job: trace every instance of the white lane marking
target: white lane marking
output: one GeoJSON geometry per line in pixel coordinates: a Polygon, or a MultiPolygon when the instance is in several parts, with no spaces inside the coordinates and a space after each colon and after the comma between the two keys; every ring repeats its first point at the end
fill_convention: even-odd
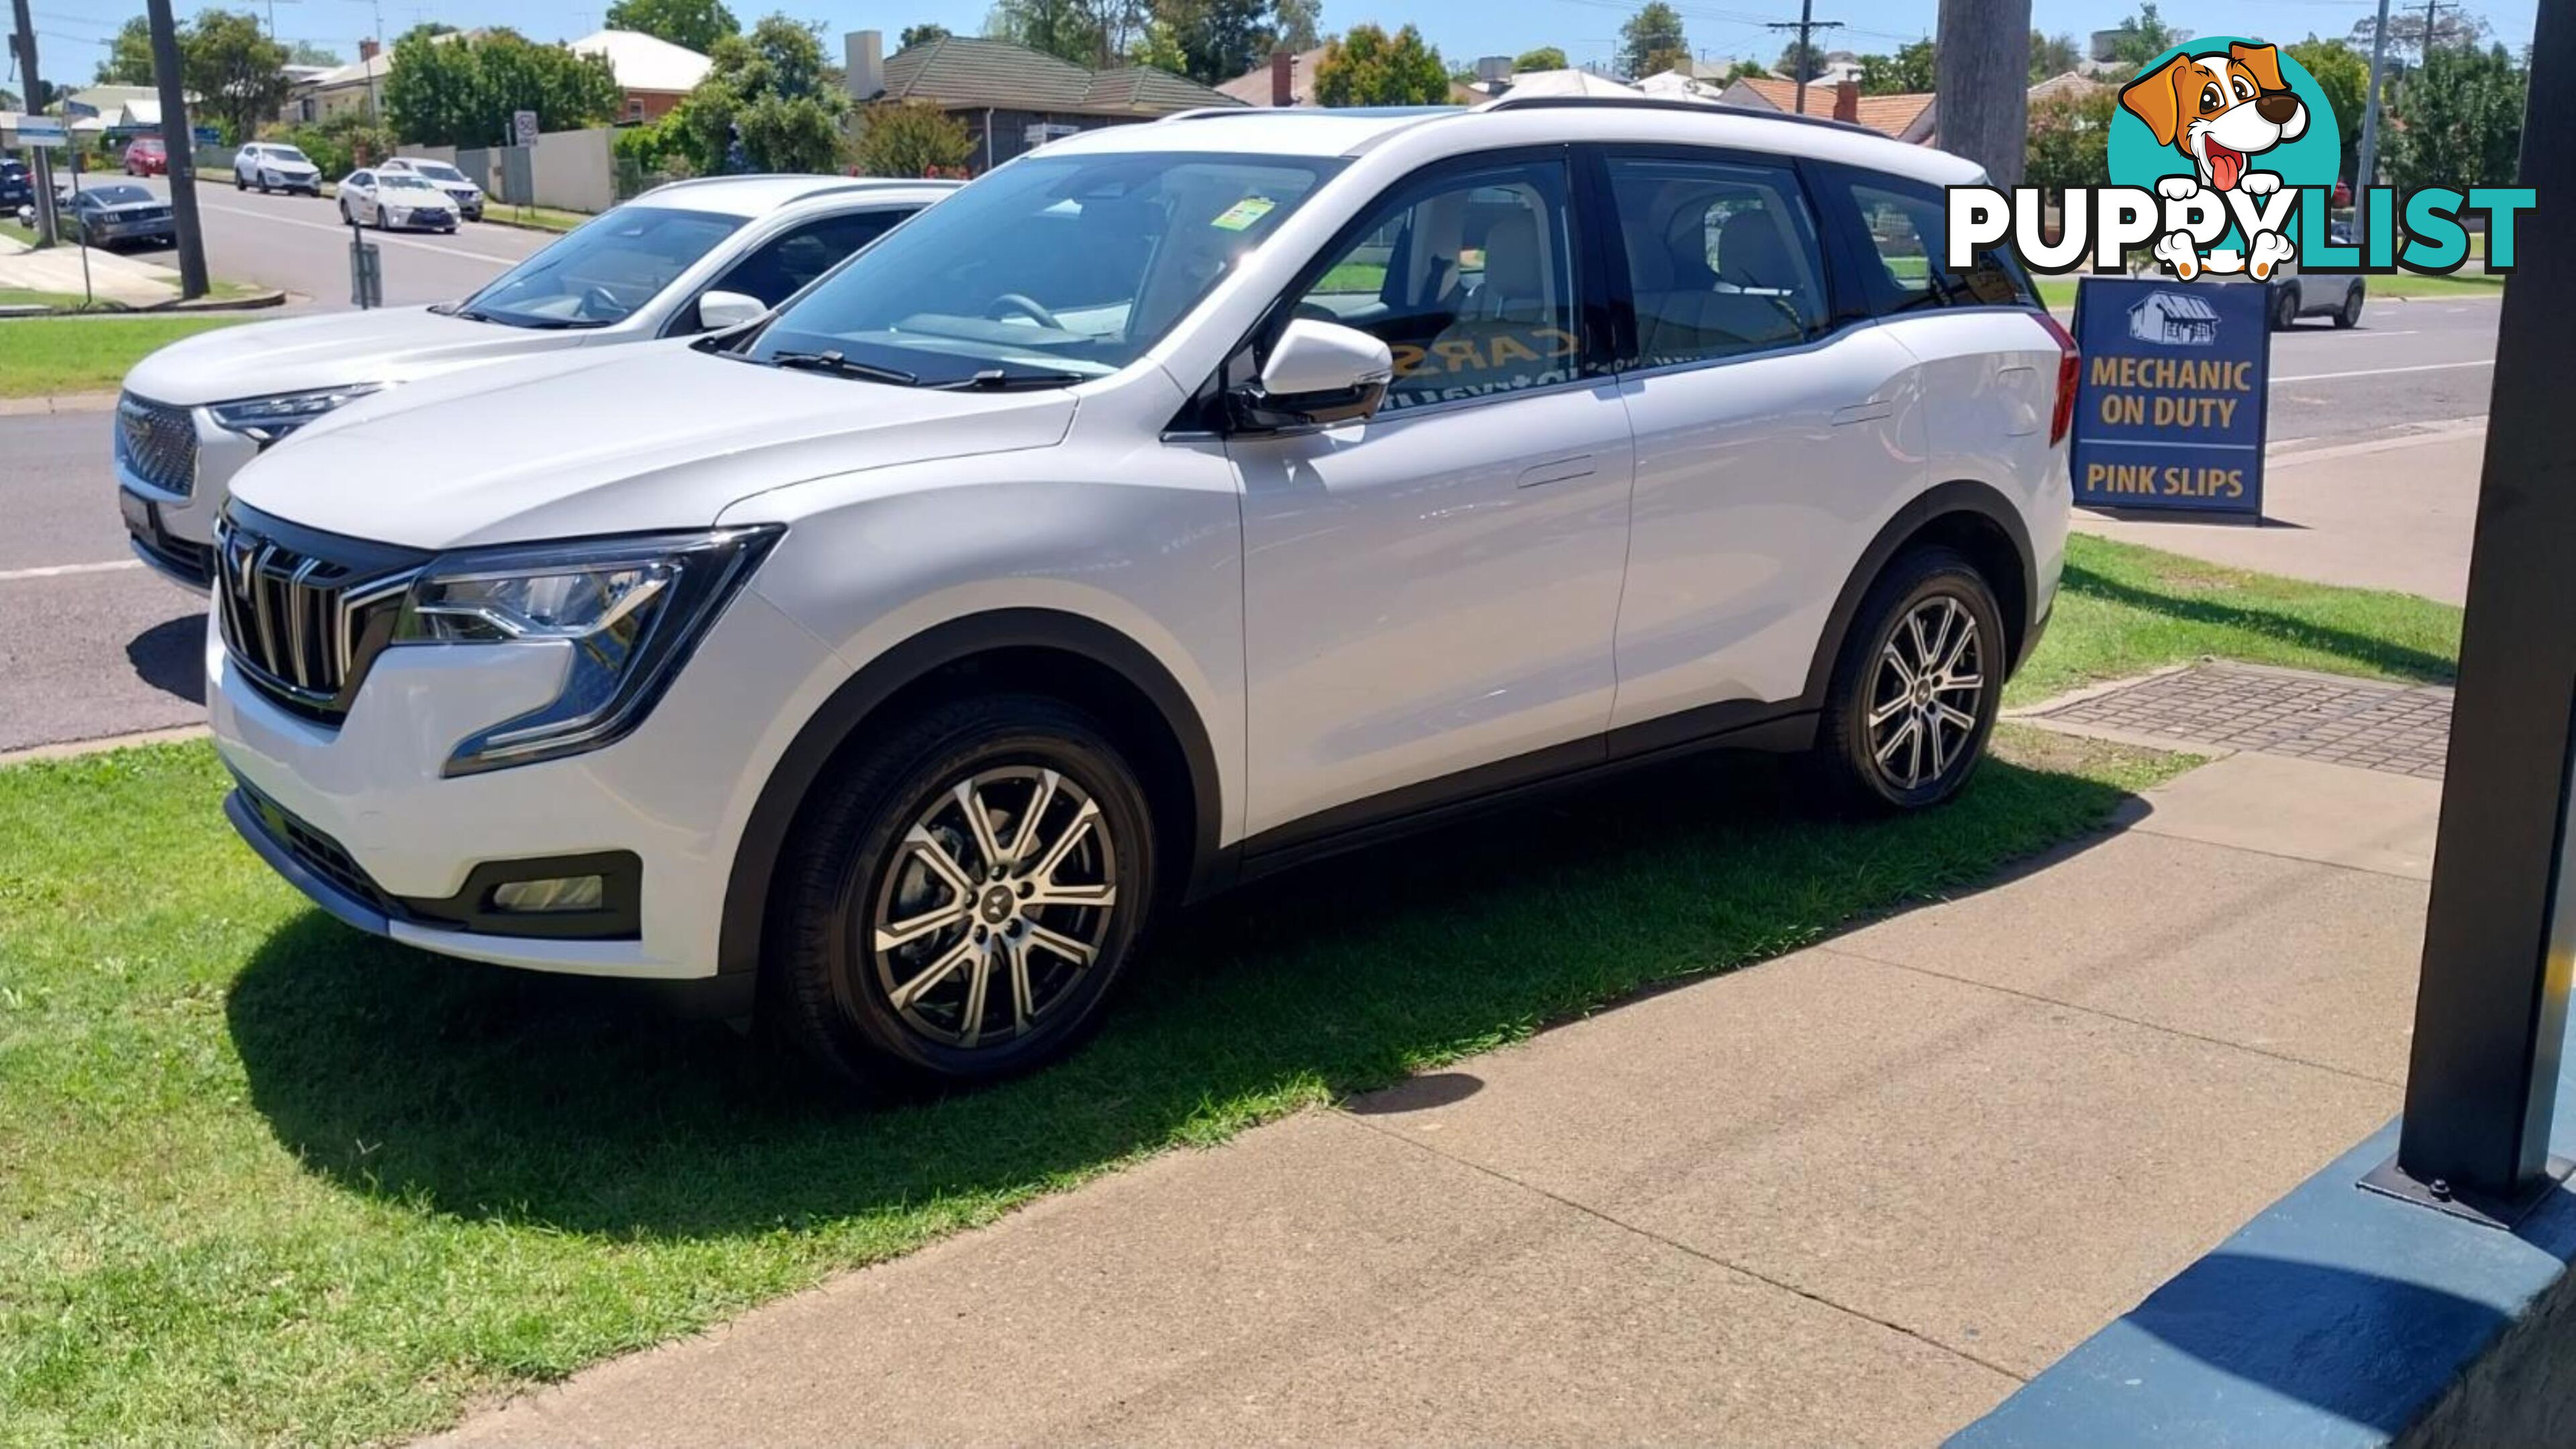
{"type": "Polygon", "coordinates": [[[130,558],[121,560],[37,567],[14,570],[0,570],[0,583],[139,569],[145,567],[140,560],[130,558]]]}
{"type": "Polygon", "coordinates": [[[2275,385],[2293,383],[2422,372],[2494,365],[2494,358],[2451,362],[2272,377],[2269,381],[2275,385]]]}
{"type": "MultiPolygon", "coordinates": [[[[523,258],[484,253],[393,235],[369,232],[368,240],[463,258],[513,266],[523,258]]],[[[244,208],[209,204],[200,201],[200,210],[219,212],[336,234],[348,231],[346,226],[286,216],[244,208]]]]}

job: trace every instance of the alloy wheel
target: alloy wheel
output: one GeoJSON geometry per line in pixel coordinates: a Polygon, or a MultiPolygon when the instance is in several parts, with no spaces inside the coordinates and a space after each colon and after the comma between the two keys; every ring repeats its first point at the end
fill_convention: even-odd
{"type": "Polygon", "coordinates": [[[1976,736],[1985,681],[1982,640],[1974,617],[1960,601],[1945,594],[1925,599],[1900,620],[1883,645],[1872,674],[1867,721],[1869,746],[1876,766],[1888,784],[1900,791],[1914,791],[1943,778],[1976,736]]]}
{"type": "Polygon", "coordinates": [[[981,770],[935,796],[915,815],[886,866],[865,929],[877,987],[907,1028],[932,1041],[962,1050],[998,1046],[1041,1029],[1070,1001],[1105,949],[1119,902],[1119,847],[1097,802],[1071,778],[1049,767],[1014,765],[981,770]]]}

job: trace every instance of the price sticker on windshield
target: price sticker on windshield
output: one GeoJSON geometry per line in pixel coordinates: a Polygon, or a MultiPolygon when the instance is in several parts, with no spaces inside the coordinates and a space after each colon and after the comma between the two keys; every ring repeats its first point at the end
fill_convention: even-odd
{"type": "Polygon", "coordinates": [[[1276,208],[1276,202],[1269,198],[1255,195],[1242,198],[1210,222],[1213,228],[1234,232],[1245,231],[1276,208]]]}

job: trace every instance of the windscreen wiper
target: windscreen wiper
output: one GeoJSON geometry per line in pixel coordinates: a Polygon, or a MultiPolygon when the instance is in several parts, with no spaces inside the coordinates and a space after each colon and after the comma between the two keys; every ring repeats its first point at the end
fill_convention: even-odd
{"type": "Polygon", "coordinates": [[[851,360],[836,350],[821,351],[785,351],[773,354],[766,360],[774,367],[820,371],[905,386],[918,386],[920,381],[917,375],[903,370],[851,360]]]}
{"type": "Polygon", "coordinates": [[[1091,380],[1086,375],[1064,370],[1016,370],[996,367],[979,370],[967,377],[930,384],[933,389],[941,390],[995,391],[1027,388],[1064,386],[1091,380]]]}

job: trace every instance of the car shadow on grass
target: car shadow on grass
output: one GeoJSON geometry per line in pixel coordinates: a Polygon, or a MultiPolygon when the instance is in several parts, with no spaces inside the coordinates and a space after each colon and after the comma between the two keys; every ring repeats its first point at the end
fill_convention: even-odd
{"type": "Polygon", "coordinates": [[[1810,943],[1858,917],[1989,880],[2003,864],[2093,830],[2129,796],[2099,776],[1991,761],[1962,800],[1930,816],[1856,824],[1809,814],[1769,761],[1719,756],[1644,771],[1590,790],[1291,872],[1195,909],[1173,922],[1121,988],[1103,1034],[1073,1058],[1025,1079],[941,1100],[871,1108],[840,1102],[763,1039],[660,1015],[620,985],[473,966],[363,937],[308,911],[270,937],[237,979],[226,1009],[255,1106],[309,1170],[363,1195],[425,1211],[621,1236],[700,1237],[807,1230],[949,1202],[970,1214],[1176,1143],[1212,1141],[1249,1120],[1389,1082],[1662,984],[1729,968],[1810,943]]]}
{"type": "Polygon", "coordinates": [[[2060,585],[2065,590],[2179,620],[2236,629],[2329,653],[2339,659],[2418,682],[2448,685],[2455,681],[2458,667],[2452,657],[2359,632],[2327,626],[2285,612],[2214,597],[2156,591],[2118,580],[2079,564],[2067,564],[2060,585]]]}

